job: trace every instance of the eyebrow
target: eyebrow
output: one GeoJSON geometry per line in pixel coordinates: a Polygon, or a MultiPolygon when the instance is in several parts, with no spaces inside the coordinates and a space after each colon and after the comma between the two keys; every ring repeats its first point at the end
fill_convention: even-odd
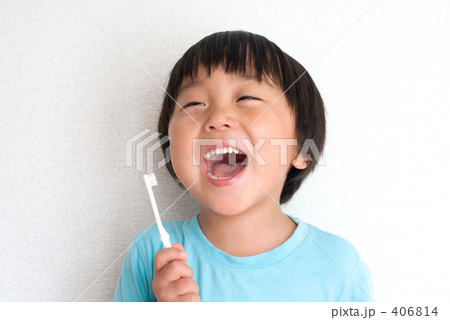
{"type": "MultiPolygon", "coordinates": [[[[190,82],[183,85],[180,89],[178,93],[178,95],[180,95],[182,91],[183,91],[189,88],[195,87],[204,83],[203,82],[202,80],[194,80],[190,82]]],[[[241,77],[240,77],[238,81],[241,82],[252,81],[256,81],[259,83],[257,80],[257,76],[253,76],[248,75],[241,77]]],[[[261,81],[263,82],[272,87],[274,86],[268,82],[264,80],[261,81]]]]}

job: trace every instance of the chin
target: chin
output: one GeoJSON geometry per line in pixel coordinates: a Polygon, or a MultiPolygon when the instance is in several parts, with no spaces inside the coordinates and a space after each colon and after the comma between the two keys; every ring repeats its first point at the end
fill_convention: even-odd
{"type": "Polygon", "coordinates": [[[230,208],[229,203],[228,205],[222,206],[216,206],[210,207],[210,210],[214,211],[217,215],[218,214],[225,216],[234,216],[239,214],[243,212],[243,210],[245,209],[236,207],[230,208]]]}
{"type": "Polygon", "coordinates": [[[198,196],[194,196],[202,209],[210,211],[216,214],[224,216],[232,216],[237,215],[245,211],[247,207],[247,205],[241,201],[242,197],[234,200],[229,198],[223,199],[219,199],[216,197],[209,197],[205,199],[204,194],[200,200],[198,196]]]}

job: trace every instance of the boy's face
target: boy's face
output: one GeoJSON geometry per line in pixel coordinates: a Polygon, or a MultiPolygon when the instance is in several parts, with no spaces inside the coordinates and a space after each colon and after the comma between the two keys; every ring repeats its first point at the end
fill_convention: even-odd
{"type": "Polygon", "coordinates": [[[177,100],[184,110],[176,106],[169,123],[168,133],[170,139],[172,166],[181,183],[187,188],[192,185],[189,191],[198,202],[202,210],[206,210],[225,215],[234,215],[273,200],[268,197],[267,192],[278,202],[291,163],[301,170],[307,166],[300,156],[296,158],[296,147],[291,139],[296,139],[294,115],[279,87],[273,83],[264,81],[260,83],[255,79],[247,80],[239,74],[226,74],[221,67],[211,72],[210,78],[203,67],[198,70],[198,76],[194,81],[194,85],[184,86],[191,83],[191,78],[184,79],[177,100]],[[248,166],[239,163],[245,155],[224,156],[210,153],[214,149],[231,145],[248,156],[248,166]]]}

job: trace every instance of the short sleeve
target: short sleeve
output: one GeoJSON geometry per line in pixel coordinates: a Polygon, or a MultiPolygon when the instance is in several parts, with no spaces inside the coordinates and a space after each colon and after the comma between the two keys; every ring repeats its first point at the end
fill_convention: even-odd
{"type": "Polygon", "coordinates": [[[148,279],[152,279],[152,274],[147,274],[152,272],[152,268],[146,268],[146,264],[144,262],[144,258],[141,253],[138,243],[136,242],[137,236],[136,236],[126,254],[123,262],[121,274],[120,274],[116,288],[115,295],[113,299],[114,302],[121,302],[125,301],[129,302],[133,302],[156,301],[152,289],[149,285],[148,279]]]}
{"type": "Polygon", "coordinates": [[[341,302],[373,302],[373,296],[374,290],[371,272],[366,264],[363,260],[359,260],[359,262],[356,268],[352,274],[352,277],[348,279],[348,283],[341,296],[339,300],[341,302]]]}

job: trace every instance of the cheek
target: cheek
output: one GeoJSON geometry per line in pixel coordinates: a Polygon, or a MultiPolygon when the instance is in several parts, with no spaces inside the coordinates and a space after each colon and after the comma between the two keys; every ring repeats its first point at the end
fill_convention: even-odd
{"type": "Polygon", "coordinates": [[[283,154],[282,156],[283,151],[283,147],[282,149],[279,145],[271,145],[270,143],[270,139],[267,139],[265,143],[261,148],[259,152],[259,153],[267,164],[268,165],[262,165],[263,169],[266,170],[279,172],[284,167],[282,162],[283,154]]]}
{"type": "Polygon", "coordinates": [[[185,147],[188,145],[181,138],[183,137],[181,136],[175,136],[177,135],[173,136],[170,143],[171,149],[171,156],[172,164],[174,167],[179,167],[180,165],[188,163],[186,160],[189,158],[189,148],[185,147]]]}
{"type": "Polygon", "coordinates": [[[178,178],[183,181],[187,175],[192,172],[193,161],[192,160],[192,133],[190,130],[186,130],[186,126],[173,126],[175,127],[170,127],[168,132],[171,139],[170,140],[171,156],[172,166],[178,178]]]}
{"type": "Polygon", "coordinates": [[[296,145],[290,145],[296,142],[295,132],[285,125],[281,126],[276,123],[274,125],[265,127],[265,130],[262,130],[258,133],[260,138],[265,138],[266,140],[259,150],[259,154],[264,160],[267,165],[260,165],[257,162],[256,165],[259,165],[260,169],[265,171],[270,174],[283,176],[283,173],[288,171],[296,152],[296,145]],[[266,129],[270,127],[270,131],[266,129]]]}

